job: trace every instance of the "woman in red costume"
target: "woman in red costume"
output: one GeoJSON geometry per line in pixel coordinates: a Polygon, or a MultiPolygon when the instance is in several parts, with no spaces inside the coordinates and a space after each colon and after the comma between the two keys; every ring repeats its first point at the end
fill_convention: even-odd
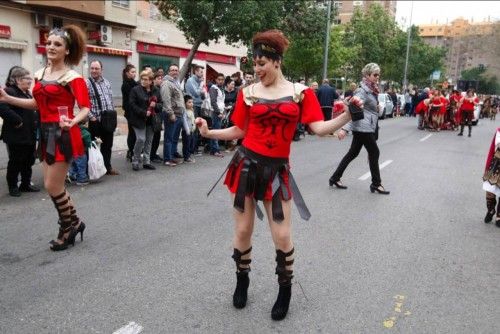
{"type": "Polygon", "coordinates": [[[442,102],[439,90],[434,90],[432,93],[430,106],[429,111],[429,117],[428,119],[432,129],[435,131],[440,131],[440,121],[441,111],[444,105],[442,102]]]}
{"type": "Polygon", "coordinates": [[[486,192],[486,200],[487,212],[483,222],[490,223],[496,212],[496,217],[495,222],[497,227],[500,227],[500,200],[497,207],[497,197],[500,196],[500,128],[497,129],[491,143],[487,158],[483,180],[483,188],[486,192]]]}
{"type": "Polygon", "coordinates": [[[73,203],[65,188],[65,178],[72,158],[83,154],[84,148],[78,123],[86,119],[90,106],[87,88],[84,79],[76,72],[70,69],[70,66],[79,64],[83,54],[85,43],[85,35],[78,26],[69,25],[62,28],[56,28],[49,32],[46,46],[47,58],[50,65],[40,70],[35,73],[35,84],[33,90],[34,99],[19,99],[7,95],[4,90],[0,88],[0,100],[27,109],[39,109],[41,124],[41,142],[39,148],[39,156],[43,163],[44,185],[52,199],[59,215],[59,233],[56,239],[50,242],[50,248],[54,251],[66,250],[70,244],[74,245],[76,237],[80,232],[82,241],[85,225],[78,217],[73,203]],[[76,116],[72,113],[75,99],[81,109],[76,116]],[[67,115],[60,114],[60,107],[67,107],[67,115]]]}
{"type": "Polygon", "coordinates": [[[472,121],[474,117],[474,108],[479,102],[478,98],[474,96],[474,89],[468,89],[466,95],[467,96],[462,97],[459,103],[460,117],[461,120],[460,125],[460,131],[458,136],[463,136],[463,132],[465,124],[467,124],[469,130],[468,137],[471,137],[472,121]]]}
{"type": "MultiPolygon", "coordinates": [[[[246,306],[252,246],[251,238],[253,233],[255,214],[262,219],[263,214],[257,202],[263,201],[276,251],[276,272],[278,276],[279,292],[271,313],[272,319],[279,320],[285,318],[289,307],[293,274],[294,250],[291,234],[291,199],[293,199],[302,218],[308,220],[310,215],[291,173],[288,162],[291,142],[298,122],[309,124],[309,128],[320,136],[334,132],[351,119],[350,113],[346,112],[332,120],[324,121],[319,103],[313,91],[304,85],[291,83],[285,79],[281,71],[282,57],[288,45],[288,41],[279,29],[255,34],[253,41],[254,70],[261,81],[242,89],[238,95],[232,119],[234,126],[221,130],[208,130],[206,121],[200,117],[195,120],[204,138],[226,140],[243,139],[241,147],[237,151],[228,166],[225,183],[232,195],[234,205],[235,232],[233,242],[234,249],[233,258],[236,264],[237,285],[233,295],[233,305],[238,309],[246,306]]],[[[359,116],[361,101],[353,97],[349,106],[354,119],[359,116]]]]}

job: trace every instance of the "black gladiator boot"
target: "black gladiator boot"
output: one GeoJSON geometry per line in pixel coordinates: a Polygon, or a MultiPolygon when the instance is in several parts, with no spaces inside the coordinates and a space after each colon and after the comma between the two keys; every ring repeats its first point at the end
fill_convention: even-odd
{"type": "Polygon", "coordinates": [[[289,307],[291,296],[292,281],[293,275],[293,270],[289,270],[292,268],[294,261],[293,257],[294,249],[292,248],[291,252],[285,253],[280,250],[276,250],[276,263],[277,261],[276,274],[278,275],[279,291],[276,301],[272,309],[271,316],[273,320],[281,320],[285,318],[287,314],[289,307]]]}
{"type": "Polygon", "coordinates": [[[52,200],[59,215],[59,219],[58,223],[60,226],[58,235],[56,239],[49,242],[51,250],[55,251],[59,251],[67,249],[70,244],[74,245],[75,238],[77,233],[76,230],[72,224],[71,216],[71,206],[69,203],[70,199],[65,189],[64,192],[58,195],[53,197],[51,196],[52,200]]]}
{"type": "Polygon", "coordinates": [[[494,214],[495,216],[496,196],[494,193],[486,192],[486,199],[487,213],[484,219],[485,224],[486,223],[490,223],[492,221],[494,214]]]}
{"type": "Polygon", "coordinates": [[[242,253],[237,249],[235,248],[232,258],[233,258],[236,264],[237,269],[236,273],[237,281],[236,288],[233,295],[233,304],[235,308],[241,309],[246,306],[247,298],[247,292],[249,285],[249,277],[251,258],[250,260],[250,255],[252,248],[252,247],[242,253]],[[246,257],[246,259],[242,259],[242,255],[246,257]]]}
{"type": "Polygon", "coordinates": [[[459,131],[458,136],[463,136],[464,126],[465,125],[460,125],[460,133],[459,131]]]}
{"type": "Polygon", "coordinates": [[[471,137],[471,133],[472,127],[469,123],[468,128],[469,132],[468,133],[468,137],[471,137]]]}

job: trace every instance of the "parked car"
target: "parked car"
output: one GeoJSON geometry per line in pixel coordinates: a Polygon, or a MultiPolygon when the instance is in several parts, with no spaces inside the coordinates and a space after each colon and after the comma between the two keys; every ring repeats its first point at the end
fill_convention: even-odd
{"type": "Polygon", "coordinates": [[[378,93],[379,112],[379,116],[382,120],[386,117],[392,117],[393,115],[393,110],[394,108],[392,100],[390,96],[386,93],[380,93],[379,95],[378,93]]]}

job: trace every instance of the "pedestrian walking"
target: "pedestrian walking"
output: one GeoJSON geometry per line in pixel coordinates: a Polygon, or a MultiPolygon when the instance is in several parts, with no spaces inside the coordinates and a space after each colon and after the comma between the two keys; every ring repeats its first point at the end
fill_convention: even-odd
{"type": "Polygon", "coordinates": [[[325,121],[332,119],[333,102],[339,98],[339,96],[336,92],[335,88],[330,86],[329,79],[324,78],[322,84],[318,89],[316,93],[324,116],[325,121]]]}
{"type": "Polygon", "coordinates": [[[114,133],[116,126],[116,115],[114,107],[112,90],[110,82],[102,76],[103,72],[103,68],[102,63],[98,60],[94,60],[90,62],[90,76],[86,81],[92,106],[89,115],[89,131],[94,141],[97,136],[101,139],[100,149],[103,156],[105,166],[107,171],[105,175],[120,175],[116,169],[112,168],[111,161],[112,149],[114,137],[114,133]],[[111,114],[114,115],[114,124],[111,128],[105,122],[111,114]]]}
{"type": "Polygon", "coordinates": [[[41,156],[45,187],[52,199],[59,215],[58,223],[60,226],[57,238],[49,242],[53,251],[66,250],[70,244],[74,245],[76,237],[80,232],[82,241],[85,225],[76,214],[76,210],[73,202],[65,188],[65,180],[72,158],[83,154],[84,149],[78,124],[87,118],[90,106],[88,91],[85,81],[78,73],[69,68],[80,63],[84,51],[86,37],[79,27],[72,25],[68,25],[61,28],[55,28],[48,33],[46,46],[48,65],[35,73],[35,84],[33,90],[33,99],[11,97],[0,87],[0,101],[26,109],[38,109],[40,113],[41,127],[41,156]],[[75,115],[72,111],[76,101],[81,110],[75,115]]]}
{"type": "Polygon", "coordinates": [[[341,181],[343,174],[349,163],[357,157],[363,145],[368,153],[369,164],[372,180],[370,187],[372,193],[376,192],[380,194],[389,194],[382,185],[381,181],[378,161],[380,153],[377,143],[378,135],[378,99],[379,89],[378,85],[380,76],[380,66],[374,63],[369,63],[363,68],[362,73],[363,79],[359,88],[355,91],[354,95],[363,101],[364,107],[364,118],[360,120],[350,122],[339,131],[337,135],[340,140],[344,139],[348,131],[352,131],[353,135],[353,139],[349,150],[343,158],[335,171],[329,180],[329,185],[342,189],[348,189],[341,181]]]}
{"type": "Polygon", "coordinates": [[[246,307],[252,247],[252,237],[255,215],[262,219],[263,215],[256,201],[263,201],[276,251],[276,273],[278,277],[279,292],[271,313],[272,320],[282,320],[287,314],[290,302],[293,273],[294,249],[291,233],[291,199],[293,198],[303,219],[310,219],[310,214],[290,171],[289,160],[291,142],[298,122],[307,123],[316,134],[325,135],[334,131],[349,121],[350,117],[349,113],[345,113],[333,120],[325,122],[317,98],[311,89],[303,85],[290,82],[283,76],[281,68],[283,55],[288,45],[288,40],[279,29],[255,34],[253,41],[254,69],[261,82],[243,88],[238,95],[232,119],[234,126],[224,129],[208,129],[206,120],[197,117],[196,122],[202,136],[207,138],[224,140],[243,139],[242,144],[235,153],[228,167],[224,183],[232,194],[235,229],[233,241],[234,252],[232,256],[235,262],[237,283],[233,296],[233,305],[237,308],[246,307]]]}
{"type": "MultiPolygon", "coordinates": [[[[10,196],[19,197],[22,192],[39,192],[39,188],[31,184],[32,168],[35,161],[35,155],[36,133],[38,118],[37,113],[32,109],[28,109],[4,103],[0,103],[0,116],[4,121],[1,134],[1,139],[6,143],[8,156],[8,161],[6,177],[10,196]],[[18,188],[18,179],[20,173],[22,182],[18,188]]],[[[30,92],[30,87],[33,80],[29,71],[22,67],[18,66],[14,66],[9,71],[7,78],[5,92],[11,96],[23,99],[31,99],[33,98],[30,92]]]]}

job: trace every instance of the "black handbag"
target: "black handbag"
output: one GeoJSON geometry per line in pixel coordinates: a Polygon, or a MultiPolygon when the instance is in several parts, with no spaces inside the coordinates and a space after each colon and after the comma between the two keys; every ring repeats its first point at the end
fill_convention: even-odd
{"type": "Polygon", "coordinates": [[[103,110],[99,94],[96,86],[93,80],[89,79],[90,82],[93,88],[99,108],[101,111],[101,118],[100,122],[103,129],[107,132],[114,132],[117,126],[117,112],[114,110],[103,110]]]}
{"type": "Polygon", "coordinates": [[[153,132],[159,132],[162,130],[163,126],[163,121],[160,113],[153,113],[151,116],[151,121],[153,132]]]}

